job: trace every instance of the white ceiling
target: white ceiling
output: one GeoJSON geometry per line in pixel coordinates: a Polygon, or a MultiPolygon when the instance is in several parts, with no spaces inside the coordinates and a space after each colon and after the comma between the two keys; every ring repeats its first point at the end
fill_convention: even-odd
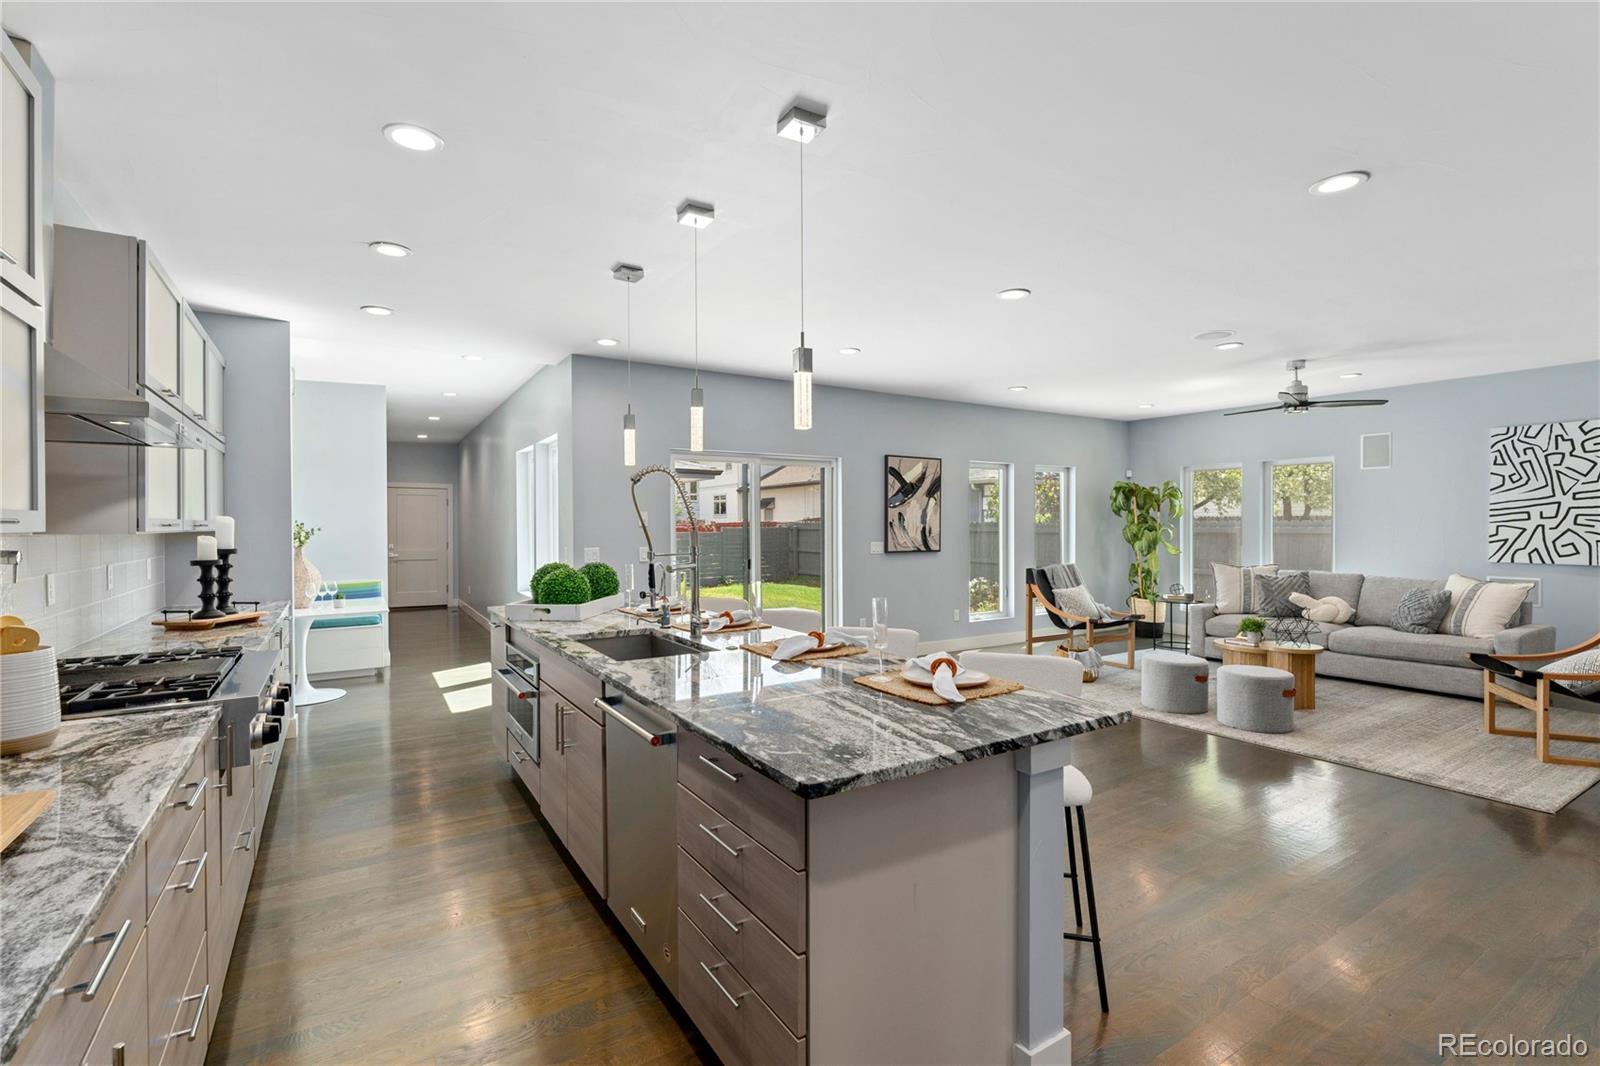
{"type": "Polygon", "coordinates": [[[1283,360],[1306,356],[1313,396],[1597,358],[1597,334],[1597,7],[1587,4],[804,5],[46,4],[10,1],[4,19],[38,46],[58,78],[58,175],[100,226],[146,236],[196,304],[288,319],[301,376],[387,384],[393,439],[457,440],[538,367],[622,333],[623,287],[608,276],[618,258],[646,266],[634,296],[635,352],[658,362],[691,360],[690,231],[672,220],[684,196],[714,202],[719,222],[700,237],[702,365],[782,376],[797,338],[797,145],[774,137],[773,120],[798,93],[829,107],[829,130],[807,153],[807,331],[822,382],[1126,419],[1269,401],[1284,382],[1283,360]],[[378,131],[394,120],[437,129],[447,147],[431,157],[395,149],[378,131]],[[1310,181],[1354,167],[1373,171],[1371,183],[1341,197],[1308,196],[1310,181]],[[1235,328],[1248,347],[1224,354],[1189,338],[1207,328],[1235,328]],[[382,259],[364,248],[373,239],[411,244],[411,259],[382,259]],[[1034,289],[1026,302],[995,300],[1007,285],[1034,289]],[[365,302],[394,306],[388,320],[359,313],[365,302]]]}

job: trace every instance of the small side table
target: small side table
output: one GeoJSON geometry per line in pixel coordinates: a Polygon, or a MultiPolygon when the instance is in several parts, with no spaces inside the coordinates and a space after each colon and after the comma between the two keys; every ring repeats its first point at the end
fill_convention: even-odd
{"type": "Polygon", "coordinates": [[[1207,602],[1196,600],[1192,595],[1178,596],[1164,595],[1158,600],[1168,606],[1168,620],[1162,636],[1153,639],[1152,648],[1178,651],[1186,653],[1190,651],[1189,613],[1191,607],[1198,603],[1207,602]],[[1172,616],[1180,606],[1184,613],[1184,636],[1181,642],[1174,637],[1175,629],[1172,616]]]}

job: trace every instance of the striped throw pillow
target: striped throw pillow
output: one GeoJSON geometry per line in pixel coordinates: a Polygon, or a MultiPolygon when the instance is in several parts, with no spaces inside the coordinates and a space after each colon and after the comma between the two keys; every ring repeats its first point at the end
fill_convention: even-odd
{"type": "Polygon", "coordinates": [[[1243,567],[1226,564],[1213,563],[1217,599],[1216,614],[1247,614],[1256,612],[1256,575],[1276,575],[1279,568],[1277,564],[1243,567]]]}
{"type": "Polygon", "coordinates": [[[1450,608],[1438,628],[1439,632],[1453,635],[1479,637],[1493,636],[1506,629],[1521,607],[1524,600],[1533,587],[1532,583],[1487,581],[1452,573],[1444,588],[1451,596],[1450,608]]]}

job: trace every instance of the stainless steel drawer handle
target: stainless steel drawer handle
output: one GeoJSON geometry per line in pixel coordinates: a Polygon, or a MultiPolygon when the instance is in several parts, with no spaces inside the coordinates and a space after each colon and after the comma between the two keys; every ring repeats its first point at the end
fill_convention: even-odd
{"type": "Polygon", "coordinates": [[[112,1047],[112,1066],[125,1066],[126,1044],[119,1042],[112,1047]]]}
{"type": "Polygon", "coordinates": [[[573,708],[562,708],[558,713],[558,750],[565,752],[577,745],[567,739],[564,723],[567,716],[577,713],[573,708]]]}
{"type": "Polygon", "coordinates": [[[209,852],[203,852],[199,859],[184,860],[177,864],[181,866],[193,865],[195,869],[189,881],[165,886],[167,890],[182,889],[187,893],[193,893],[199,885],[208,856],[209,852]]]}
{"type": "Polygon", "coordinates": [[[743,846],[735,847],[729,844],[720,837],[716,831],[725,826],[709,827],[697,822],[700,829],[727,852],[737,858],[742,850],[743,846]]]}
{"type": "Polygon", "coordinates": [[[274,761],[275,752],[269,751],[262,754],[262,765],[271,765],[274,761]]]}
{"type": "Polygon", "coordinates": [[[742,919],[739,923],[731,919],[716,905],[715,900],[725,897],[720,894],[715,897],[709,898],[703,893],[698,893],[699,898],[705,906],[709,909],[736,934],[741,933],[742,919]]]}
{"type": "Polygon", "coordinates": [[[636,909],[631,906],[628,909],[630,914],[639,926],[641,930],[647,930],[647,922],[639,913],[636,909]]]}
{"type": "Polygon", "coordinates": [[[702,961],[700,965],[702,969],[722,994],[735,1009],[739,1009],[742,1005],[740,1001],[748,992],[736,996],[732,994],[716,975],[715,970],[724,964],[719,963],[714,966],[709,966],[702,961]]]}
{"type": "Polygon", "coordinates": [[[99,992],[110,971],[113,962],[120,950],[132,926],[131,919],[125,919],[118,930],[114,933],[101,934],[87,939],[82,943],[86,946],[111,940],[111,946],[91,980],[64,989],[63,995],[79,994],[84,1001],[92,1001],[99,992]]]}
{"type": "Polygon", "coordinates": [[[180,1002],[184,1003],[198,1001],[197,1011],[194,1022],[189,1029],[176,1031],[168,1034],[165,1038],[169,1040],[181,1036],[185,1037],[189,1041],[196,1040],[206,1013],[206,1004],[209,994],[209,982],[203,988],[201,993],[184,997],[180,1002]]]}
{"type": "Polygon", "coordinates": [[[517,747],[512,747],[512,755],[515,760],[519,762],[524,762],[529,761],[527,756],[517,747]]]}
{"type": "Polygon", "coordinates": [[[193,810],[198,804],[205,792],[209,781],[209,777],[203,777],[192,786],[194,792],[185,800],[174,801],[168,806],[175,807],[182,807],[186,810],[193,810]]]}
{"type": "Polygon", "coordinates": [[[16,259],[2,248],[0,248],[0,258],[13,265],[20,265],[16,259]]]}
{"type": "Polygon", "coordinates": [[[235,846],[235,850],[241,850],[250,851],[252,843],[254,828],[252,827],[241,832],[238,836],[235,846]]]}
{"type": "Polygon", "coordinates": [[[698,760],[728,780],[737,783],[743,775],[730,772],[721,766],[713,759],[701,755],[697,756],[698,760]]]}

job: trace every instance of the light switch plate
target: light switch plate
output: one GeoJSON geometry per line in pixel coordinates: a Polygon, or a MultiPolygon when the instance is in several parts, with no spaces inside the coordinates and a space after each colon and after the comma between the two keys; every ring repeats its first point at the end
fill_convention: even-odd
{"type": "Polygon", "coordinates": [[[584,559],[585,563],[600,562],[600,555],[598,547],[590,546],[584,547],[584,559]]]}
{"type": "Polygon", "coordinates": [[[952,620],[960,622],[960,608],[952,609],[952,620]]]}
{"type": "Polygon", "coordinates": [[[638,549],[638,556],[639,562],[648,562],[648,552],[645,546],[641,545],[638,549]]]}
{"type": "Polygon", "coordinates": [[[114,589],[114,564],[107,564],[105,568],[105,587],[108,592],[114,589]]]}
{"type": "Polygon", "coordinates": [[[53,573],[46,575],[45,584],[45,594],[46,606],[53,606],[56,602],[57,592],[56,575],[53,573]]]}
{"type": "Polygon", "coordinates": [[[878,555],[883,554],[885,544],[881,541],[871,541],[869,544],[869,554],[878,555]]]}

